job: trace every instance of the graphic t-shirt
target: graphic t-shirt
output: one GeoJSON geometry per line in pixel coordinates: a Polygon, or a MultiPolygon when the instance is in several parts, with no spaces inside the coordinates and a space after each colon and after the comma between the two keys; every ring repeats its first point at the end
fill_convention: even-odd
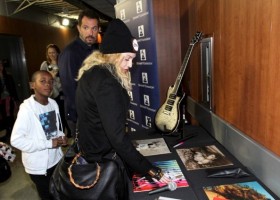
{"type": "MultiPolygon", "coordinates": [[[[41,124],[43,131],[44,134],[47,140],[50,140],[59,136],[59,130],[57,126],[56,127],[57,121],[57,114],[55,110],[55,108],[53,104],[49,103],[47,105],[43,105],[39,103],[36,101],[35,105],[36,115],[41,124]]],[[[48,169],[52,167],[58,163],[62,156],[62,151],[57,148],[48,148],[48,169]]]]}
{"type": "Polygon", "coordinates": [[[56,138],[58,133],[57,134],[56,118],[56,114],[55,110],[51,105],[49,102],[47,105],[43,105],[37,102],[36,103],[37,108],[38,112],[37,113],[43,129],[45,133],[46,139],[49,140],[53,138],[56,138]]]}
{"type": "Polygon", "coordinates": [[[45,133],[47,140],[48,140],[57,136],[56,119],[56,114],[54,110],[53,111],[47,112],[40,114],[39,113],[39,118],[43,129],[45,133]]]}

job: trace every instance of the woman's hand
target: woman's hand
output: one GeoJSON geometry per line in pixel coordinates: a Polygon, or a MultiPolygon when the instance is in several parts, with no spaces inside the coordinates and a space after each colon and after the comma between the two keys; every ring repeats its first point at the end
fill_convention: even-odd
{"type": "Polygon", "coordinates": [[[166,174],[164,174],[159,181],[160,182],[168,184],[169,182],[173,182],[172,181],[166,174]]]}
{"type": "Polygon", "coordinates": [[[172,181],[166,174],[162,173],[162,170],[160,168],[156,167],[155,167],[151,169],[150,169],[148,173],[152,178],[155,182],[156,182],[160,181],[158,182],[166,183],[166,184],[172,181]]]}

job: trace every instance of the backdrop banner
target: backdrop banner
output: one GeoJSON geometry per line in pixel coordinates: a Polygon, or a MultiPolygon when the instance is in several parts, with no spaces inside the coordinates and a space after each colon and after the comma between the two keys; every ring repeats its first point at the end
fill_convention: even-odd
{"type": "Polygon", "coordinates": [[[144,0],[127,0],[115,5],[116,18],[118,18],[124,21],[130,30],[132,34],[137,40],[139,44],[139,50],[134,61],[134,65],[130,72],[133,88],[132,92],[128,92],[131,98],[131,104],[127,118],[129,131],[134,131],[142,129],[147,129],[154,128],[154,120],[155,114],[160,104],[158,80],[156,45],[153,26],[152,1],[144,0]]]}

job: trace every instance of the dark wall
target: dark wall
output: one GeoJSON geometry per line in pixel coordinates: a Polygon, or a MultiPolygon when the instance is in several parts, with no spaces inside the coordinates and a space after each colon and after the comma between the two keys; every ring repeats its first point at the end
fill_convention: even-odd
{"type": "Polygon", "coordinates": [[[29,76],[35,71],[38,70],[41,64],[45,59],[45,49],[46,45],[50,43],[54,43],[58,45],[62,49],[72,40],[76,37],[77,32],[75,27],[71,29],[65,28],[58,28],[54,27],[17,19],[15,19],[3,16],[0,16],[0,34],[2,34],[20,38],[22,39],[24,49],[25,53],[26,64],[29,76]]]}

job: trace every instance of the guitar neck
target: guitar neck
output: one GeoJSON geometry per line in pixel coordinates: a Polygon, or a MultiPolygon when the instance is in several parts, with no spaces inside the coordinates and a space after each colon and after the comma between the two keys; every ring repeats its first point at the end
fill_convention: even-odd
{"type": "Polygon", "coordinates": [[[178,75],[177,76],[173,89],[173,93],[177,95],[178,90],[180,85],[185,71],[188,64],[189,59],[191,55],[194,45],[195,44],[190,44],[187,52],[185,56],[182,64],[178,75]]]}

